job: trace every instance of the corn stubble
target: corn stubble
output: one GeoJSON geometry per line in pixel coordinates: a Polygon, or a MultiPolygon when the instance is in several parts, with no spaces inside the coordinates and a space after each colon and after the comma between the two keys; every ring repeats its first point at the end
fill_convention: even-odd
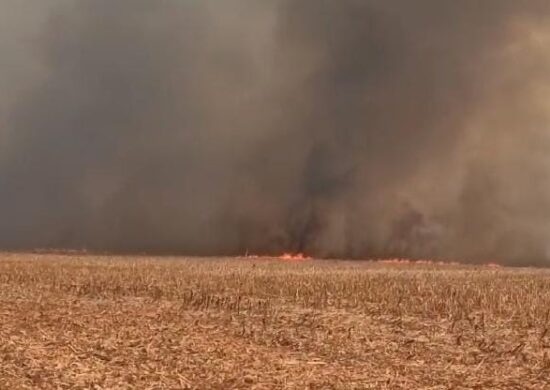
{"type": "Polygon", "coordinates": [[[0,389],[224,389],[239,388],[262,389],[392,389],[549,388],[550,379],[550,272],[537,270],[457,266],[413,265],[364,262],[311,261],[291,262],[261,259],[132,258],[73,255],[2,254],[0,258],[0,389]]]}

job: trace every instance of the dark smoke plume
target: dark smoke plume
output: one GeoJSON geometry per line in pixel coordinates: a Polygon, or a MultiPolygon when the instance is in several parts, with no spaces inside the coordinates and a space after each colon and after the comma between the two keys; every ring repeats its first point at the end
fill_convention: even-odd
{"type": "Polygon", "coordinates": [[[82,248],[105,251],[177,253],[204,255],[302,251],[315,256],[363,258],[377,256],[459,258],[474,261],[498,260],[519,264],[548,264],[550,257],[550,90],[549,86],[550,3],[546,0],[415,0],[277,0],[266,2],[251,0],[155,0],[45,0],[32,4],[19,0],[4,0],[0,6],[0,86],[0,246],[5,249],[82,248]]]}

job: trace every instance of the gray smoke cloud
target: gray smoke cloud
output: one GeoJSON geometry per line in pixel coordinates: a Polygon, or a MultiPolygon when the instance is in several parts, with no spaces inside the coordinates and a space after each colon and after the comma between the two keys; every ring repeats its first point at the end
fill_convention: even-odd
{"type": "Polygon", "coordinates": [[[250,0],[215,1],[131,0],[4,0],[0,6],[0,216],[0,246],[9,250],[48,247],[130,252],[139,251],[207,255],[303,251],[315,256],[361,258],[377,256],[429,257],[544,265],[550,261],[550,90],[549,85],[550,4],[545,0],[462,0],[277,0],[269,2],[250,0]]]}

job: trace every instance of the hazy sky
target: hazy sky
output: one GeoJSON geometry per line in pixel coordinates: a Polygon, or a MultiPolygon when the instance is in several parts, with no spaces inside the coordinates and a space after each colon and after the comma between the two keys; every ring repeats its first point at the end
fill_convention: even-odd
{"type": "Polygon", "coordinates": [[[550,3],[545,0],[415,0],[280,0],[261,2],[250,0],[158,0],[2,0],[0,10],[0,246],[7,248],[65,247],[115,251],[141,251],[204,254],[276,253],[302,250],[316,256],[341,257],[401,256],[499,260],[517,263],[550,262],[550,90],[549,83],[550,3]]]}

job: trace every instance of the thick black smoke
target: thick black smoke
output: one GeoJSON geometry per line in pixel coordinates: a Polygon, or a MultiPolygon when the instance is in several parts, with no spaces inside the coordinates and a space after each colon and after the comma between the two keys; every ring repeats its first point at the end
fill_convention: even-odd
{"type": "Polygon", "coordinates": [[[5,23],[0,43],[2,61],[0,103],[0,246],[9,250],[43,247],[208,254],[278,253],[291,250],[329,257],[422,256],[544,264],[550,255],[550,179],[549,86],[550,3],[545,0],[463,0],[277,0],[273,1],[161,0],[43,0],[37,8],[18,0],[6,0],[0,7],[5,23]]]}

